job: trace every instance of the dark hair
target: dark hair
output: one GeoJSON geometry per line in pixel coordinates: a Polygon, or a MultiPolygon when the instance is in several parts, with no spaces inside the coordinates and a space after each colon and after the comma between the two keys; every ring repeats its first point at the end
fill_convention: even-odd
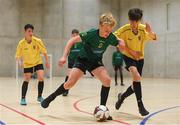
{"type": "Polygon", "coordinates": [[[30,28],[30,29],[34,30],[34,26],[31,24],[26,24],[24,27],[24,29],[25,31],[30,28]]]}
{"type": "Polygon", "coordinates": [[[72,34],[76,33],[79,34],[79,30],[75,29],[73,29],[72,32],[72,34]]]}
{"type": "Polygon", "coordinates": [[[143,15],[143,11],[141,9],[137,8],[132,8],[134,9],[130,9],[128,13],[129,19],[133,21],[137,21],[141,20],[141,19],[143,15]]]}

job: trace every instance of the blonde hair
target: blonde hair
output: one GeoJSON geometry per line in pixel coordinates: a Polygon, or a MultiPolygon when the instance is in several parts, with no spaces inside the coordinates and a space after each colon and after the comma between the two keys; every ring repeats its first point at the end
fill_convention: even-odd
{"type": "Polygon", "coordinates": [[[105,13],[101,15],[99,21],[100,26],[101,25],[106,24],[110,25],[111,27],[115,27],[116,25],[116,21],[112,14],[110,13],[105,13]]]}

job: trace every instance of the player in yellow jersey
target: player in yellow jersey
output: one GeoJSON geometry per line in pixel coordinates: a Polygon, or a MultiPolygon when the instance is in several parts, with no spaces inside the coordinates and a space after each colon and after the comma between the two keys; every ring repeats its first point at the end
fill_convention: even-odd
{"type": "Polygon", "coordinates": [[[126,92],[118,94],[118,100],[116,103],[115,108],[118,109],[119,109],[125,98],[126,98],[132,94],[135,93],[137,101],[139,112],[142,116],[148,115],[149,113],[145,108],[142,101],[141,81],[142,72],[144,61],[144,48],[147,41],[152,40],[156,40],[156,35],[151,29],[150,25],[147,22],[144,26],[141,22],[141,21],[143,14],[141,9],[137,8],[132,8],[134,9],[130,9],[128,13],[130,23],[123,26],[116,31],[115,32],[114,34],[119,38],[124,40],[127,50],[126,48],[123,52],[123,58],[125,62],[126,66],[126,68],[131,74],[133,78],[133,80],[132,84],[126,91],[126,92]]]}
{"type": "Polygon", "coordinates": [[[38,38],[34,36],[33,35],[34,26],[30,24],[26,24],[24,28],[24,38],[21,40],[20,40],[18,45],[17,48],[15,57],[18,62],[19,66],[24,68],[24,81],[22,85],[22,95],[20,104],[23,105],[27,105],[26,99],[25,99],[29,81],[31,78],[31,74],[32,76],[33,72],[36,72],[38,77],[38,96],[37,100],[38,102],[42,102],[43,101],[42,94],[44,86],[44,73],[43,62],[41,58],[40,54],[43,54],[45,58],[46,64],[46,68],[49,68],[49,63],[48,58],[47,51],[41,39],[38,38]]]}

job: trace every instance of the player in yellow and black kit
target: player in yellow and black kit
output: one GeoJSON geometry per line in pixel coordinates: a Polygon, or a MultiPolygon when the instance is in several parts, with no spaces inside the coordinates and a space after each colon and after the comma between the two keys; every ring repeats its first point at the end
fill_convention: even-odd
{"type": "Polygon", "coordinates": [[[156,34],[153,32],[152,31],[150,26],[147,22],[145,25],[141,24],[141,19],[143,15],[142,10],[138,8],[132,8],[134,9],[130,9],[128,13],[130,23],[123,26],[117,30],[114,34],[119,38],[123,39],[125,43],[127,50],[126,48],[123,52],[123,55],[124,61],[126,65],[126,69],[130,72],[133,78],[133,82],[131,87],[130,85],[129,88],[123,94],[119,93],[118,96],[118,100],[115,105],[116,109],[119,109],[125,98],[126,98],[132,94],[135,93],[138,105],[139,111],[139,113],[143,116],[148,115],[149,113],[145,108],[142,101],[141,81],[142,71],[144,63],[144,47],[148,40],[156,40],[156,34]]]}
{"type": "Polygon", "coordinates": [[[32,76],[33,72],[37,72],[38,80],[38,96],[37,100],[38,102],[42,102],[43,100],[42,95],[44,84],[44,75],[43,66],[43,62],[40,55],[41,53],[45,55],[44,56],[46,61],[46,67],[49,68],[49,64],[47,52],[45,47],[41,39],[38,38],[33,36],[33,32],[34,28],[33,25],[29,24],[26,24],[24,28],[25,31],[24,36],[26,37],[19,41],[19,44],[18,44],[15,57],[18,62],[19,65],[24,68],[24,81],[22,85],[22,95],[20,104],[23,105],[27,105],[26,99],[25,98],[28,87],[29,80],[31,79],[31,74],[32,76]],[[23,64],[22,62],[23,60],[23,64]]]}
{"type": "MultiPolygon", "coordinates": [[[[69,76],[69,74],[73,67],[75,63],[75,61],[82,47],[82,43],[80,42],[78,43],[77,43],[71,47],[71,48],[70,52],[68,56],[68,74],[65,79],[65,83],[66,82],[69,76]]],[[[75,36],[79,35],[79,31],[77,29],[73,29],[71,35],[71,37],[75,37],[75,36]]],[[[66,92],[62,94],[63,96],[67,96],[69,92],[69,90],[66,91],[66,92]]]]}

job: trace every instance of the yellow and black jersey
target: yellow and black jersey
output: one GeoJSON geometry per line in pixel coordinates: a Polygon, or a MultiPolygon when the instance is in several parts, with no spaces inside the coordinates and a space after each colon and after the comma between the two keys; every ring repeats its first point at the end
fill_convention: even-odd
{"type": "MultiPolygon", "coordinates": [[[[152,40],[153,40],[148,34],[145,29],[145,25],[141,24],[138,25],[138,33],[136,34],[133,33],[130,24],[127,24],[123,26],[113,33],[115,34],[117,38],[123,39],[127,47],[131,49],[132,50],[140,52],[143,55],[139,58],[143,59],[144,57],[144,48],[147,41],[152,40]]],[[[135,58],[131,56],[128,52],[124,51],[123,54],[133,59],[135,58]]]]}
{"type": "Polygon", "coordinates": [[[39,64],[42,64],[43,63],[40,55],[42,53],[47,53],[47,51],[41,39],[38,38],[33,36],[32,39],[31,43],[28,43],[25,39],[25,38],[19,41],[19,44],[18,44],[15,57],[16,57],[16,59],[22,58],[23,60],[24,69],[25,68],[27,68],[35,66],[39,64]]]}

